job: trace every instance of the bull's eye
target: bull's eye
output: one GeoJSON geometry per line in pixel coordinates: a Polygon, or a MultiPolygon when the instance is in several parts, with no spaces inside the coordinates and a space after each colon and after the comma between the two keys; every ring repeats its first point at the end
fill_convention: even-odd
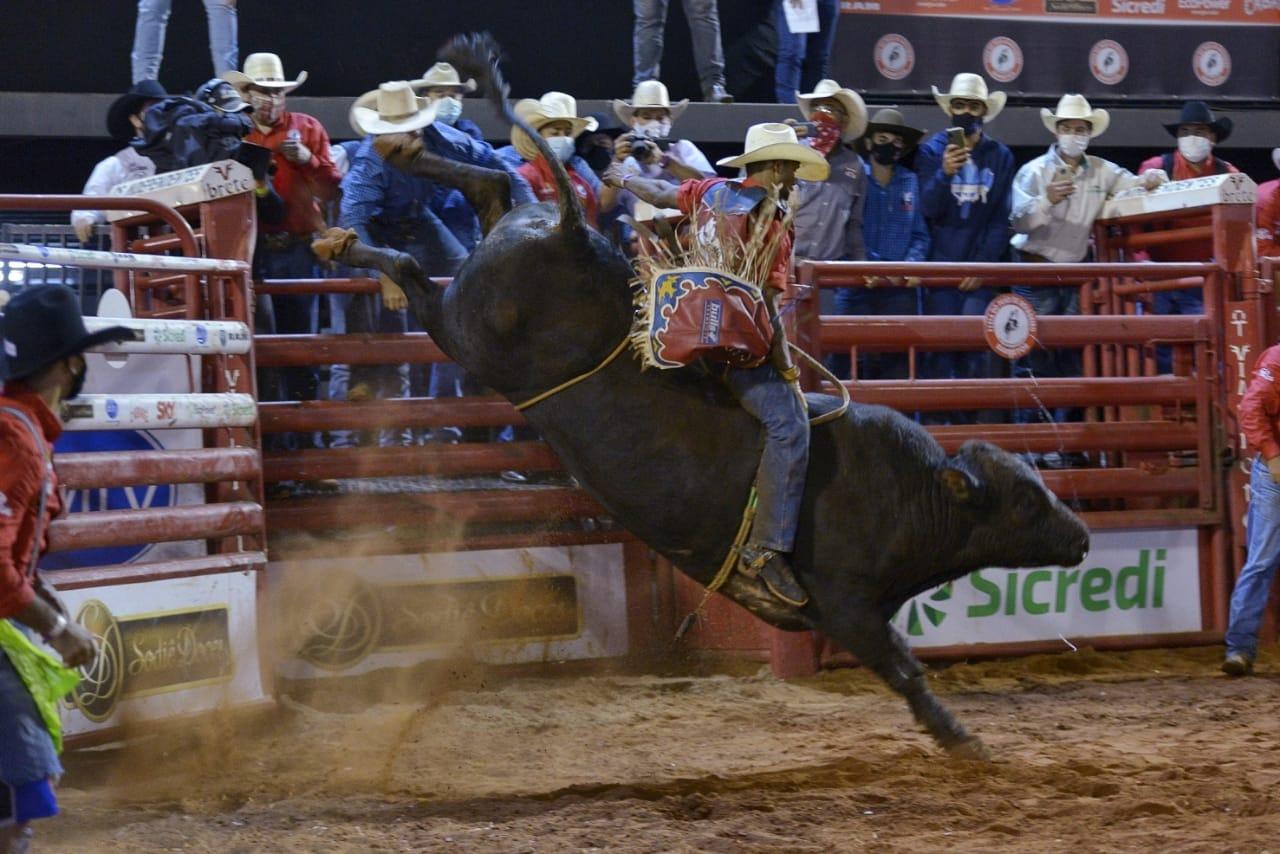
{"type": "Polygon", "coordinates": [[[1047,500],[1043,491],[1035,485],[1030,483],[1022,483],[1014,492],[1012,507],[1012,514],[1016,523],[1021,524],[1028,524],[1044,512],[1047,505],[1047,500]]]}

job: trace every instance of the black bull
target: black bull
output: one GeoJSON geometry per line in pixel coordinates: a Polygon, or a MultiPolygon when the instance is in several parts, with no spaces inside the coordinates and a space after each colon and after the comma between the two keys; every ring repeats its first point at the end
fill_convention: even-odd
{"type": "MultiPolygon", "coordinates": [[[[1076,566],[1088,550],[1088,531],[1022,460],[985,442],[971,441],[949,458],[925,429],[886,407],[853,405],[843,417],[812,429],[809,469],[794,558],[795,571],[812,599],[800,610],[775,600],[759,582],[734,572],[722,592],[771,624],[786,630],[817,629],[846,648],[906,698],[914,715],[942,746],[964,755],[985,755],[985,748],[939,703],[890,618],[912,596],[983,567],[1076,566]]],[[[416,315],[441,348],[478,380],[518,403],[598,367],[629,332],[633,314],[630,264],[608,240],[584,224],[580,207],[557,164],[561,204],[526,205],[506,213],[507,177],[435,158],[414,137],[381,137],[378,148],[389,161],[410,172],[460,187],[481,216],[487,235],[447,289],[429,282],[408,257],[333,237],[317,251],[334,252],[348,264],[378,267],[406,285],[416,315]]],[[[719,380],[699,370],[645,370],[627,353],[592,375],[525,409],[525,415],[583,486],[620,523],[698,582],[710,583],[734,541],[765,439],[760,425],[742,410],[719,380]]],[[[488,95],[511,120],[493,46],[484,37],[457,37],[440,56],[483,83],[488,95]]],[[[809,395],[811,412],[836,405],[829,396],[809,395]]],[[[549,162],[556,162],[537,133],[530,133],[549,162]]]]}

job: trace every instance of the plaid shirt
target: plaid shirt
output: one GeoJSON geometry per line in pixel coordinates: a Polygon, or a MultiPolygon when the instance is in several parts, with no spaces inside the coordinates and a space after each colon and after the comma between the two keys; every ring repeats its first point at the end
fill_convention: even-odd
{"type": "Polygon", "coordinates": [[[901,166],[895,166],[889,185],[884,187],[873,177],[871,164],[866,164],[867,177],[862,227],[867,260],[890,261],[922,261],[927,260],[930,242],[929,234],[920,209],[918,179],[915,173],[901,166]]]}

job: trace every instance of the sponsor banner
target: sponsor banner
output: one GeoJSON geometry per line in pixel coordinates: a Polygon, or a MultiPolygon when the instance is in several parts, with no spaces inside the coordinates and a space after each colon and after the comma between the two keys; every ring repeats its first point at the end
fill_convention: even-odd
{"type": "MultiPolygon", "coordinates": [[[[981,14],[966,16],[937,10],[877,15],[845,14],[838,19],[837,49],[831,57],[833,78],[853,82],[873,99],[930,92],[933,85],[944,91],[957,71],[982,72],[993,89],[1024,95],[1056,99],[1066,92],[1080,92],[1091,98],[1147,97],[1173,103],[1192,98],[1280,99],[1280,12],[1271,11],[1269,19],[1247,18],[1254,26],[1219,26],[1209,29],[1197,23],[1223,23],[1192,16],[1185,20],[1138,14],[1117,17],[1071,14],[1045,16],[1045,10],[1060,0],[1011,0],[1008,6],[983,1],[981,14]],[[1011,9],[1035,9],[1035,16],[1007,12],[1011,9]],[[1047,21],[1071,23],[1065,27],[1045,26],[1047,21]],[[1167,24],[1153,31],[1150,21],[1167,24]],[[1153,40],[1159,40],[1159,50],[1152,50],[1153,40]]],[[[1148,0],[1155,3],[1176,4],[1178,0],[1148,0]]],[[[946,120],[940,112],[935,130],[946,120]]],[[[992,126],[998,137],[1000,118],[992,126]]]]}
{"type": "Polygon", "coordinates": [[[1009,643],[1071,638],[1159,634],[1198,631],[1202,628],[1198,536],[1197,529],[1094,531],[1090,553],[1080,566],[1068,569],[1057,567],[1015,570],[985,569],[911,599],[892,619],[911,646],[920,648],[985,643],[1009,643]]]}
{"type": "Polygon", "coordinates": [[[273,597],[271,622],[279,634],[274,643],[282,651],[276,672],[289,679],[356,675],[387,667],[408,667],[432,660],[462,658],[497,664],[620,656],[627,652],[627,622],[621,544],[272,562],[267,569],[273,597]]]}
{"type": "Polygon", "coordinates": [[[1280,0],[842,0],[842,12],[852,15],[882,14],[892,15],[963,16],[990,18],[1050,17],[1057,20],[1114,23],[1134,22],[1152,24],[1169,23],[1274,25],[1280,22],[1280,0]]]}
{"type": "Polygon", "coordinates": [[[256,572],[232,573],[67,591],[62,594],[72,614],[98,637],[101,655],[63,704],[63,724],[68,735],[130,723],[170,718],[259,701],[265,698],[259,666],[256,603],[256,572]]]}

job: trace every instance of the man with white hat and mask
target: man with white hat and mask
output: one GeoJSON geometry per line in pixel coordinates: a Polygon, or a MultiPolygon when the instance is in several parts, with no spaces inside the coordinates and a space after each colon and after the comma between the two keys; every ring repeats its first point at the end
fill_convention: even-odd
{"type": "Polygon", "coordinates": [[[476,140],[483,141],[483,135],[477,124],[462,117],[464,97],[475,90],[476,84],[473,79],[462,81],[457,71],[450,63],[437,62],[419,78],[410,83],[428,102],[436,105],[436,121],[451,126],[476,140]]]}
{"type": "MultiPolygon", "coordinates": [[[[945,129],[924,140],[917,153],[916,167],[920,182],[922,211],[931,232],[930,260],[956,262],[1000,262],[1007,259],[1011,186],[1016,169],[1011,150],[984,132],[984,125],[997,117],[1006,103],[1005,92],[989,92],[985,80],[975,73],[957,73],[946,94],[933,87],[934,99],[946,114],[957,139],[945,129]]],[[[956,288],[928,288],[923,295],[924,315],[982,315],[995,292],[984,287],[980,277],[965,277],[956,288]]],[[[924,359],[924,375],[930,378],[979,378],[999,375],[999,367],[989,353],[937,352],[924,359]]],[[[947,419],[960,423],[973,421],[969,413],[933,414],[930,420],[947,419]]]]}
{"type": "Polygon", "coordinates": [[[769,270],[765,282],[753,282],[761,288],[775,325],[770,355],[753,367],[728,367],[725,379],[742,406],[765,427],[766,441],[756,480],[758,509],[740,559],[740,570],[763,581],[775,597],[798,607],[808,602],[808,596],[789,565],[806,475],[808,452],[807,410],[791,385],[795,378],[774,306],[775,297],[789,286],[794,238],[785,202],[798,180],[823,181],[830,170],[823,155],[798,141],[793,127],[779,123],[756,124],[747,131],[743,154],[718,161],[717,165],[745,170],[745,180],[729,180],[718,177],[686,180],[679,185],[629,173],[616,161],[606,173],[606,181],[628,190],[655,207],[676,209],[693,219],[695,241],[711,244],[723,259],[717,267],[731,272],[741,266],[740,247],[761,246],[774,255],[759,258],[755,268],[769,270]],[[723,236],[728,241],[714,245],[723,236]]]}
{"type": "MultiPolygon", "coordinates": [[[[1011,221],[1015,234],[1010,242],[1019,261],[1038,263],[1078,263],[1087,259],[1093,225],[1107,199],[1116,193],[1137,186],[1151,190],[1168,181],[1166,174],[1160,169],[1139,176],[1103,158],[1085,153],[1093,139],[1103,134],[1110,124],[1107,110],[1093,108],[1081,94],[1065,94],[1052,111],[1044,107],[1040,113],[1045,128],[1057,138],[1046,153],[1023,165],[1014,178],[1011,221]]],[[[1040,315],[1071,315],[1080,314],[1078,286],[1027,287],[1019,285],[1014,291],[1028,300],[1040,315]]],[[[1037,347],[1018,365],[1019,373],[1029,371],[1039,377],[1079,376],[1081,367],[1079,350],[1048,351],[1037,347]]],[[[1061,411],[1056,420],[1067,420],[1061,411]]]]}
{"type": "MultiPolygon", "coordinates": [[[[1256,254],[1259,258],[1280,255],[1280,179],[1274,179],[1258,185],[1256,208],[1257,243],[1256,254]]],[[[1272,161],[1276,169],[1280,171],[1280,147],[1272,150],[1272,161]]]]}

